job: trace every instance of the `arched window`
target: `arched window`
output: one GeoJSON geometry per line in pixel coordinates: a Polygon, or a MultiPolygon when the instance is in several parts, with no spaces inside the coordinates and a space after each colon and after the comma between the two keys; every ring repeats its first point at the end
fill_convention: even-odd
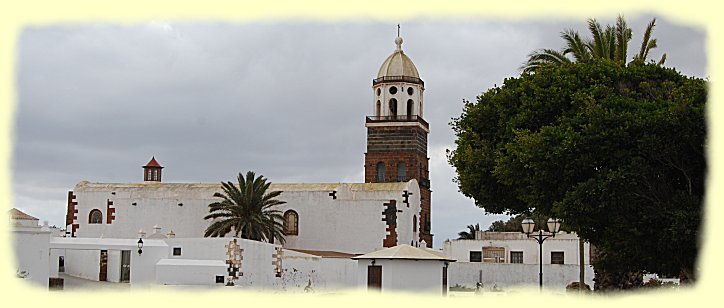
{"type": "Polygon", "coordinates": [[[403,162],[398,163],[397,174],[398,181],[402,182],[406,181],[407,176],[406,173],[406,164],[403,162]]]}
{"type": "Polygon", "coordinates": [[[417,232],[417,227],[418,221],[416,215],[413,215],[413,222],[412,220],[413,228],[413,232],[417,232]]]}
{"type": "Polygon", "coordinates": [[[397,116],[397,100],[393,98],[389,100],[389,115],[394,117],[397,116]]]}
{"type": "Polygon", "coordinates": [[[385,165],[383,162],[379,162],[376,166],[377,176],[377,182],[385,182],[385,165]]]}
{"type": "Polygon", "coordinates": [[[101,224],[102,222],[102,216],[103,216],[101,211],[97,209],[92,209],[89,215],[89,224],[101,224]]]}
{"type": "Polygon", "coordinates": [[[375,116],[379,117],[380,115],[381,117],[381,102],[379,100],[376,102],[375,111],[375,116]]]}
{"type": "Polygon", "coordinates": [[[298,235],[298,213],[293,210],[289,210],[284,213],[284,223],[283,221],[284,233],[286,235],[298,235]]]}
{"type": "Polygon", "coordinates": [[[411,99],[410,98],[407,102],[407,113],[408,119],[411,119],[413,115],[413,111],[414,101],[411,99]]]}

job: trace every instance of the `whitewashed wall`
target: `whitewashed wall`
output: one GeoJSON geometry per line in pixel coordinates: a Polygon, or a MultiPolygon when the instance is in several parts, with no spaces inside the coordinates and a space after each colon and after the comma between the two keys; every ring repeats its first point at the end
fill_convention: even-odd
{"type": "Polygon", "coordinates": [[[14,270],[27,271],[28,275],[25,280],[39,287],[48,288],[50,274],[49,267],[49,250],[50,232],[40,228],[36,227],[14,227],[11,235],[13,239],[13,246],[15,253],[14,270]]]}
{"type": "Polygon", "coordinates": [[[283,272],[281,278],[274,287],[289,292],[303,292],[306,287],[311,283],[311,288],[316,292],[325,288],[326,282],[320,277],[321,271],[321,257],[289,250],[283,250],[282,266],[283,272]]]}
{"type": "Polygon", "coordinates": [[[328,291],[350,289],[358,287],[357,283],[358,277],[357,279],[358,264],[357,260],[342,258],[321,258],[320,263],[320,271],[319,276],[320,284],[320,288],[328,291]]]}
{"type": "Polygon", "coordinates": [[[54,277],[55,278],[59,277],[59,262],[60,256],[65,256],[65,249],[50,249],[49,266],[49,273],[50,277],[54,277]]]}
{"type": "MultiPolygon", "coordinates": [[[[460,262],[469,262],[470,251],[478,251],[482,252],[483,247],[500,247],[505,248],[505,263],[510,263],[510,251],[523,251],[523,264],[539,264],[539,259],[540,247],[537,241],[527,238],[524,234],[515,232],[486,232],[487,239],[469,240],[454,240],[443,242],[443,250],[445,255],[460,262]]],[[[550,264],[551,251],[560,251],[564,252],[564,264],[579,264],[579,242],[576,233],[562,233],[553,238],[546,239],[543,244],[543,264],[550,264]]],[[[590,264],[590,245],[584,242],[584,264],[590,264]]]]}
{"type": "MultiPolygon", "coordinates": [[[[299,214],[299,236],[286,236],[287,243],[283,247],[316,250],[326,250],[353,253],[365,253],[382,247],[382,242],[386,235],[385,224],[382,220],[383,204],[392,200],[397,200],[398,216],[397,222],[398,244],[416,243],[417,239],[412,232],[412,215],[420,216],[420,197],[418,183],[413,180],[406,183],[330,184],[273,184],[270,189],[283,191],[279,199],[288,202],[278,208],[283,212],[291,208],[299,214]],[[408,198],[409,205],[402,202],[404,190],[413,193],[408,198]],[[328,195],[337,190],[336,199],[328,195]]],[[[151,235],[153,226],[159,225],[163,234],[173,231],[177,238],[202,238],[205,229],[211,222],[203,219],[208,213],[208,204],[214,202],[213,194],[220,190],[220,185],[210,184],[147,183],[141,184],[98,184],[83,181],[74,187],[78,211],[76,223],[80,225],[75,236],[90,238],[138,238],[139,228],[151,235]],[[88,224],[89,212],[98,208],[103,214],[103,224],[88,224]],[[106,224],[107,200],[112,200],[116,218],[110,224],[106,224]]]]}
{"type": "Polygon", "coordinates": [[[107,281],[112,282],[120,282],[121,262],[121,250],[108,250],[107,269],[107,281]]]}
{"type": "MultiPolygon", "coordinates": [[[[445,261],[431,260],[377,259],[375,265],[382,265],[382,292],[409,292],[418,293],[422,292],[432,294],[442,294],[442,270],[445,261]]],[[[358,286],[364,290],[367,290],[367,279],[368,267],[371,263],[371,260],[358,260],[357,278],[358,276],[358,286]]]]}
{"type": "MultiPolygon", "coordinates": [[[[278,282],[275,274],[272,257],[278,245],[242,239],[237,239],[237,244],[241,247],[243,259],[241,269],[243,275],[234,283],[237,287],[271,288],[278,282]]],[[[174,238],[163,240],[168,244],[167,259],[180,260],[217,261],[222,262],[228,258],[226,246],[233,238],[174,238]],[[181,248],[181,256],[173,256],[173,250],[176,246],[181,248]]],[[[199,280],[190,284],[205,284],[216,276],[215,266],[202,270],[197,267],[186,268],[174,265],[179,274],[188,270],[190,275],[198,278],[199,280]],[[198,272],[206,273],[207,277],[198,272]]],[[[172,281],[181,281],[173,277],[172,281]]],[[[226,271],[222,274],[226,277],[226,271]]]]}
{"type": "Polygon", "coordinates": [[[109,250],[109,262],[107,270],[108,278],[114,277],[114,281],[118,281],[120,273],[120,250],[131,250],[130,271],[130,283],[138,285],[155,283],[156,277],[156,262],[168,257],[168,247],[163,240],[144,239],[143,254],[137,255],[137,239],[85,238],[51,238],[50,247],[55,257],[63,254],[65,261],[65,273],[72,276],[98,281],[100,268],[100,250],[109,250]],[[117,254],[119,257],[110,257],[117,254]]]}
{"type": "MultiPolygon", "coordinates": [[[[477,282],[482,282],[485,290],[490,290],[494,285],[498,288],[503,290],[522,286],[537,287],[539,283],[539,264],[503,264],[481,263],[455,262],[450,264],[448,276],[449,278],[449,286],[461,285],[470,288],[475,288],[477,282]]],[[[570,283],[579,281],[579,265],[574,265],[544,264],[543,269],[543,282],[544,288],[549,289],[556,292],[565,290],[565,286],[570,283]]],[[[589,265],[585,265],[585,281],[589,286],[593,287],[593,268],[589,265]]]]}
{"type": "Polygon", "coordinates": [[[65,251],[65,273],[71,276],[82,278],[95,281],[99,281],[100,259],[100,250],[79,250],[69,249],[65,251]]]}
{"type": "Polygon", "coordinates": [[[223,260],[204,260],[182,259],[161,259],[156,266],[156,283],[164,285],[225,285],[227,274],[227,266],[223,260]],[[216,283],[216,276],[224,276],[224,283],[216,283]]]}

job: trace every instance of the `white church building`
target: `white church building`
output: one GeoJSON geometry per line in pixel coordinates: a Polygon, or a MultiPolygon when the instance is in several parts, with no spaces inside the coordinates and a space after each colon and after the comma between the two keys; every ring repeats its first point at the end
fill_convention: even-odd
{"type": "MultiPolygon", "coordinates": [[[[330,183],[272,184],[269,190],[282,192],[278,199],[287,202],[277,208],[284,213],[286,248],[327,251],[360,254],[400,244],[432,247],[432,236],[430,228],[430,187],[427,151],[428,123],[422,118],[424,85],[415,66],[402,50],[402,38],[396,37],[396,49],[383,63],[376,78],[372,81],[374,115],[366,117],[367,137],[367,151],[365,155],[365,183],[330,183]]],[[[138,183],[95,183],[82,180],[68,195],[66,225],[71,237],[88,238],[139,238],[156,226],[178,238],[204,237],[204,230],[213,222],[202,219],[208,214],[208,205],[216,201],[213,194],[221,191],[221,184],[166,183],[162,181],[162,168],[154,156],[143,168],[143,181],[138,183]]]]}
{"type": "Polygon", "coordinates": [[[424,84],[414,64],[402,49],[402,38],[396,37],[395,50],[385,59],[372,83],[372,115],[366,117],[367,150],[364,154],[364,183],[273,183],[269,190],[282,192],[278,199],[286,202],[276,207],[284,214],[284,245],[231,238],[203,238],[204,232],[214,220],[205,220],[210,204],[215,202],[214,193],[222,191],[220,184],[175,183],[163,182],[163,166],[153,157],[143,168],[143,180],[136,183],[100,183],[82,180],[67,194],[66,237],[49,240],[50,278],[60,277],[60,273],[92,280],[167,285],[204,285],[229,284],[278,289],[349,288],[370,287],[369,281],[377,281],[372,288],[381,290],[408,289],[418,285],[435,292],[447,292],[446,276],[448,263],[453,261],[432,249],[431,216],[431,196],[427,150],[428,123],[423,119],[423,102],[424,84]],[[420,263],[422,267],[400,266],[406,262],[389,262],[384,272],[379,264],[359,264],[353,257],[402,246],[408,255],[437,259],[420,263]],[[406,281],[405,277],[418,277],[417,271],[432,281],[406,281]],[[369,272],[365,270],[368,265],[381,270],[369,272]],[[396,279],[381,276],[383,272],[387,275],[395,273],[396,279]]]}

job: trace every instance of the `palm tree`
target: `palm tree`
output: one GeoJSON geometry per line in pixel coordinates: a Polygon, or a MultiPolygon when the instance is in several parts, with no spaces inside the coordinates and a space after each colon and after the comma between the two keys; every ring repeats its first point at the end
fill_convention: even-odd
{"type": "Polygon", "coordinates": [[[240,172],[238,176],[238,187],[231,182],[222,183],[223,193],[216,192],[213,196],[222,200],[209,204],[209,214],[203,218],[216,220],[205,230],[204,237],[222,237],[233,231],[234,236],[252,240],[273,242],[277,239],[282,245],[285,241],[283,235],[283,228],[281,211],[273,208],[287,202],[276,199],[282,192],[278,191],[268,191],[270,184],[262,175],[256,177],[254,172],[248,171],[245,179],[240,172]]]}
{"type": "MultiPolygon", "coordinates": [[[[632,36],[632,30],[627,25],[623,16],[619,14],[615,27],[608,25],[604,28],[594,19],[588,18],[587,23],[592,39],[583,39],[576,31],[569,29],[561,32],[561,38],[566,42],[566,47],[561,51],[550,49],[542,49],[535,51],[528,55],[528,59],[521,68],[524,73],[533,73],[543,67],[553,65],[563,65],[575,62],[584,63],[603,59],[613,61],[621,65],[626,65],[626,58],[629,42],[632,36]],[[573,56],[573,61],[567,55],[573,56]]],[[[657,42],[655,38],[650,38],[656,19],[654,18],[648,25],[644,33],[642,44],[638,54],[633,57],[632,61],[644,62],[650,50],[657,47],[657,42]]],[[[664,53],[657,65],[662,65],[667,57],[664,53]]]]}
{"type": "Polygon", "coordinates": [[[467,225],[468,231],[462,231],[458,233],[459,237],[458,239],[475,239],[476,230],[477,231],[481,231],[480,228],[479,224],[475,224],[477,225],[467,225]]]}

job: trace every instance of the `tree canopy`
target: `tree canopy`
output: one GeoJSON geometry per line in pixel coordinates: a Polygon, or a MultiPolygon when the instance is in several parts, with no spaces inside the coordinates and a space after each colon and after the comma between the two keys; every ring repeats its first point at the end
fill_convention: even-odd
{"type": "Polygon", "coordinates": [[[234,236],[252,240],[272,242],[277,239],[282,245],[285,241],[283,234],[283,218],[280,211],[273,207],[286,203],[287,202],[276,199],[282,191],[268,191],[270,184],[262,175],[257,177],[254,172],[248,171],[245,178],[240,172],[237,177],[238,187],[232,182],[222,182],[223,193],[218,192],[213,195],[221,200],[208,205],[210,213],[204,219],[214,219],[213,223],[205,230],[204,237],[221,237],[233,232],[234,236]]]}
{"type": "Polygon", "coordinates": [[[669,275],[684,273],[692,278],[698,249],[697,238],[700,225],[706,166],[705,152],[706,132],[704,113],[708,87],[703,79],[685,77],[674,70],[641,61],[623,65],[604,59],[565,65],[546,66],[535,73],[505,80],[502,86],[490,89],[477,97],[477,102],[465,101],[462,115],[451,123],[457,136],[455,149],[447,158],[458,174],[455,180],[463,194],[474,199],[477,205],[490,213],[550,215],[563,219],[565,225],[607,253],[596,266],[617,271],[646,271],[669,275]]]}
{"type": "Polygon", "coordinates": [[[475,235],[477,231],[481,231],[480,227],[478,223],[474,224],[476,225],[468,225],[467,228],[469,230],[462,231],[458,233],[458,239],[475,239],[475,235]]]}
{"type": "MultiPolygon", "coordinates": [[[[585,63],[603,59],[612,61],[621,65],[626,65],[628,45],[632,37],[632,30],[627,24],[623,16],[619,15],[615,26],[608,25],[604,28],[594,19],[588,19],[587,23],[591,38],[586,40],[577,32],[571,29],[565,30],[560,34],[566,45],[562,51],[551,49],[540,49],[529,54],[529,59],[521,68],[525,74],[535,72],[544,67],[550,66],[570,64],[574,62],[585,63]],[[573,59],[572,61],[568,56],[569,54],[573,59]]],[[[649,22],[642,38],[642,43],[638,53],[632,57],[632,62],[644,62],[652,49],[657,48],[657,40],[651,36],[656,20],[655,18],[649,22]]],[[[666,54],[663,54],[658,63],[660,65],[665,62],[666,54]]]]}

